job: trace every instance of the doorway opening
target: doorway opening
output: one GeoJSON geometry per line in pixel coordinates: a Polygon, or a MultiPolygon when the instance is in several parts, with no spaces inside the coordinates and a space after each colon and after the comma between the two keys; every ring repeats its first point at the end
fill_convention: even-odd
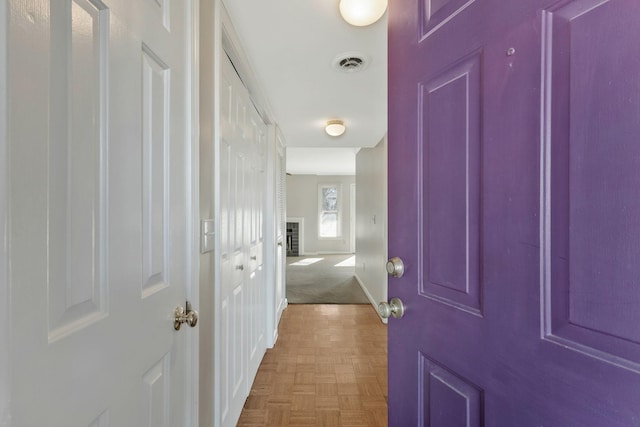
{"type": "Polygon", "coordinates": [[[302,255],[304,246],[304,218],[287,218],[286,227],[286,257],[296,257],[302,255]]]}

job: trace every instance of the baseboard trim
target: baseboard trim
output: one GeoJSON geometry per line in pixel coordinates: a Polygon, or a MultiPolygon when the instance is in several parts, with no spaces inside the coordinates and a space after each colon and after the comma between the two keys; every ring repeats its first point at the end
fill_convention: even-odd
{"type": "Polygon", "coordinates": [[[354,276],[356,280],[368,299],[378,315],[382,323],[387,324],[388,324],[388,319],[382,318],[379,314],[377,309],[378,305],[378,303],[372,296],[360,278],[356,273],[354,276]]]}
{"type": "Polygon", "coordinates": [[[352,252],[348,251],[344,252],[338,251],[321,251],[316,253],[318,255],[356,255],[352,252]]]}
{"type": "Polygon", "coordinates": [[[321,251],[317,252],[307,252],[301,253],[297,256],[302,257],[309,256],[328,255],[355,255],[355,253],[349,251],[345,252],[335,251],[321,251]]]}
{"type": "Polygon", "coordinates": [[[279,335],[279,324],[283,313],[286,308],[287,308],[288,304],[288,300],[286,298],[282,299],[276,311],[275,328],[273,332],[272,339],[273,345],[268,348],[273,348],[275,345],[278,339],[279,335]]]}

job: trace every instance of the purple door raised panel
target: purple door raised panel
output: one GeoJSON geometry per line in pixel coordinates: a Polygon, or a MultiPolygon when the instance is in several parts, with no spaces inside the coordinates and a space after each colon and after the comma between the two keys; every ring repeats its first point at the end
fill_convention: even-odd
{"type": "Polygon", "coordinates": [[[640,3],[636,0],[392,0],[389,9],[389,255],[403,258],[406,271],[402,278],[389,278],[389,297],[401,297],[406,307],[405,317],[389,321],[389,418],[391,427],[420,426],[444,427],[503,426],[640,426],[640,3]]]}

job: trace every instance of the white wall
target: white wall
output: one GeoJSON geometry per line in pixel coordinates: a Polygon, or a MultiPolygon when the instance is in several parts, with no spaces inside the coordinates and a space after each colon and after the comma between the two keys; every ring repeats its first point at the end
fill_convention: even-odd
{"type": "MultiPolygon", "coordinates": [[[[200,141],[199,164],[200,181],[199,190],[199,209],[200,219],[214,219],[215,206],[214,175],[216,164],[219,160],[215,155],[219,129],[218,105],[217,96],[219,92],[219,64],[218,57],[221,51],[220,18],[220,0],[200,2],[200,141]]],[[[215,422],[214,393],[216,379],[214,375],[214,303],[217,299],[215,293],[215,262],[214,251],[200,255],[199,266],[199,284],[200,298],[198,327],[200,352],[199,365],[199,389],[200,393],[199,420],[201,426],[213,426],[215,422]]],[[[219,236],[219,226],[216,226],[216,236],[219,236]]]]}
{"type": "Polygon", "coordinates": [[[387,141],[385,136],[374,148],[364,148],[359,151],[356,158],[356,276],[374,306],[380,302],[387,300],[387,275],[385,267],[387,258],[387,141]]]}
{"type": "Polygon", "coordinates": [[[6,139],[7,135],[6,128],[7,107],[6,102],[7,96],[6,53],[7,39],[6,0],[0,0],[0,426],[10,426],[10,386],[11,382],[10,367],[10,333],[11,329],[10,318],[10,300],[7,267],[7,243],[6,234],[7,230],[6,205],[6,193],[8,174],[6,157],[6,139]]]}
{"type": "Polygon", "coordinates": [[[350,185],[355,182],[355,176],[303,175],[288,175],[286,188],[287,200],[287,218],[304,218],[304,243],[303,254],[332,253],[350,253],[349,239],[350,233],[350,185]],[[336,239],[318,239],[318,188],[319,184],[341,184],[341,236],[336,239]]]}
{"type": "Polygon", "coordinates": [[[274,268],[275,276],[274,289],[275,317],[272,324],[268,325],[272,332],[272,343],[275,344],[278,334],[278,325],[284,310],[287,306],[286,293],[286,197],[286,151],[284,138],[277,126],[274,126],[274,132],[273,161],[271,164],[274,169],[274,178],[273,182],[274,198],[274,209],[272,210],[274,229],[274,268]]]}
{"type": "Polygon", "coordinates": [[[268,129],[266,176],[267,181],[265,211],[264,268],[267,291],[268,306],[266,323],[267,331],[267,347],[271,349],[277,340],[279,322],[285,306],[284,258],[283,246],[278,246],[278,242],[285,242],[282,234],[284,219],[284,209],[281,205],[285,197],[281,192],[281,184],[282,176],[285,172],[282,166],[284,162],[280,156],[284,154],[284,139],[278,127],[272,124],[268,129]]]}

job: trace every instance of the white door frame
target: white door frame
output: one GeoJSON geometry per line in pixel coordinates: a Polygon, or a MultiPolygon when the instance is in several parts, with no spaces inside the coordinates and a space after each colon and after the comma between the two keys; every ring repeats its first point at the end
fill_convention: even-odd
{"type": "Polygon", "coordinates": [[[283,245],[274,247],[279,254],[278,265],[279,273],[276,278],[275,286],[276,296],[274,332],[274,344],[277,339],[277,331],[278,324],[284,310],[288,304],[286,297],[286,255],[284,245],[284,241],[286,237],[286,150],[284,138],[278,128],[276,135],[276,139],[275,156],[281,160],[275,160],[277,168],[276,183],[281,206],[276,200],[276,211],[273,212],[274,220],[280,218],[280,223],[276,225],[276,239],[283,245]],[[277,234],[280,229],[280,235],[277,234]]]}
{"type": "Polygon", "coordinates": [[[264,253],[265,285],[274,284],[271,288],[267,288],[267,300],[268,302],[266,314],[267,340],[266,344],[268,348],[272,348],[277,340],[277,328],[278,320],[276,316],[278,304],[278,280],[279,276],[278,259],[278,251],[281,247],[277,247],[278,239],[278,226],[277,221],[278,215],[276,214],[278,207],[278,193],[277,189],[279,173],[277,169],[277,150],[278,138],[277,134],[278,130],[275,124],[268,125],[267,152],[267,174],[266,178],[268,185],[265,193],[266,199],[264,219],[265,223],[264,236],[264,253]]]}
{"type": "MultiPolygon", "coordinates": [[[[276,153],[275,147],[276,141],[276,126],[272,124],[267,126],[267,145],[266,156],[267,160],[266,175],[266,181],[268,184],[265,193],[264,232],[264,284],[276,283],[277,279],[277,272],[276,263],[278,258],[276,252],[268,249],[277,247],[277,242],[275,216],[274,214],[277,206],[276,195],[276,163],[275,159],[276,153]]],[[[275,322],[274,318],[275,312],[271,307],[275,307],[276,293],[275,286],[271,289],[267,288],[267,305],[266,316],[267,338],[266,344],[268,348],[272,348],[277,337],[277,332],[274,332],[275,326],[275,322]]]]}
{"type": "Polygon", "coordinates": [[[280,207],[279,196],[284,202],[284,194],[280,195],[281,175],[286,172],[280,168],[279,160],[284,154],[284,147],[281,132],[275,124],[270,124],[269,128],[267,177],[269,184],[267,191],[267,201],[265,215],[265,265],[266,271],[265,276],[267,280],[266,284],[272,286],[268,288],[267,327],[268,335],[266,344],[268,348],[273,348],[278,338],[278,324],[283,311],[286,306],[285,293],[286,293],[284,281],[285,276],[284,267],[286,260],[284,247],[286,236],[282,234],[285,212],[280,207]],[[282,217],[281,223],[277,222],[282,217]]]}
{"type": "Polygon", "coordinates": [[[355,254],[356,250],[356,223],[357,219],[356,208],[356,184],[354,183],[350,185],[350,252],[355,254]]]}
{"type": "MultiPolygon", "coordinates": [[[[199,129],[200,125],[199,114],[199,27],[200,0],[191,0],[186,3],[187,9],[186,13],[190,23],[190,31],[187,35],[187,79],[186,100],[187,116],[191,121],[186,127],[185,141],[188,141],[186,170],[188,174],[189,192],[186,198],[189,205],[187,209],[189,216],[187,227],[190,237],[187,246],[186,262],[187,268],[187,284],[186,295],[194,307],[200,307],[199,276],[199,256],[200,238],[199,215],[199,129]]],[[[195,426],[199,425],[199,332],[188,334],[185,358],[187,365],[185,371],[187,378],[186,400],[187,404],[185,425],[195,426]]]]}
{"type": "Polygon", "coordinates": [[[8,275],[8,244],[7,237],[8,221],[7,193],[9,174],[8,167],[9,163],[6,158],[7,152],[7,59],[7,0],[0,0],[0,326],[0,427],[11,427],[10,401],[11,397],[11,381],[10,344],[11,319],[10,312],[11,308],[8,275]]]}

